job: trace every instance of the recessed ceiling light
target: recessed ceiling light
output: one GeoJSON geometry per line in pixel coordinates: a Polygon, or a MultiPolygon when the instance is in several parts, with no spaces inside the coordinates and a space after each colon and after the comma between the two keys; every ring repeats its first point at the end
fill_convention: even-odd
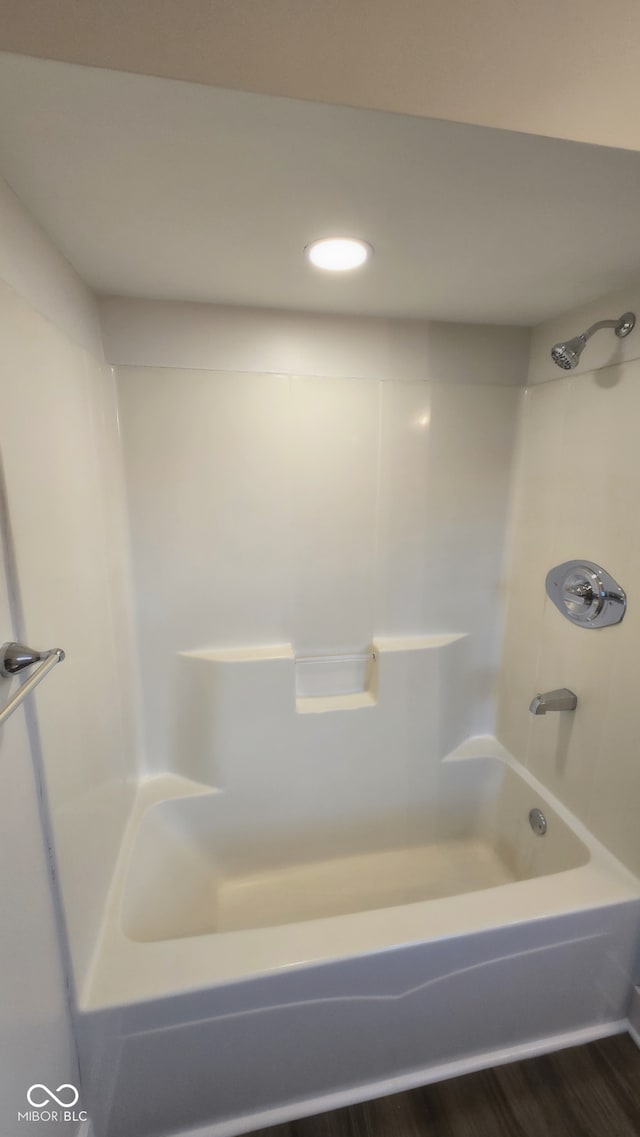
{"type": "Polygon", "coordinates": [[[360,239],[350,238],[327,238],[314,241],[306,247],[305,252],[311,263],[316,267],[331,271],[339,272],[351,270],[360,267],[369,259],[373,252],[372,246],[360,239]]]}

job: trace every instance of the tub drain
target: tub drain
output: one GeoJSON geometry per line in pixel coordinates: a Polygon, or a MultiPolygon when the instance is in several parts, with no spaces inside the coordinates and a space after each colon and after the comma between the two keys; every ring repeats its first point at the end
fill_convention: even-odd
{"type": "Polygon", "coordinates": [[[532,808],[529,813],[529,821],[532,829],[536,835],[541,836],[545,835],[547,831],[547,821],[542,811],[538,808],[532,808]]]}

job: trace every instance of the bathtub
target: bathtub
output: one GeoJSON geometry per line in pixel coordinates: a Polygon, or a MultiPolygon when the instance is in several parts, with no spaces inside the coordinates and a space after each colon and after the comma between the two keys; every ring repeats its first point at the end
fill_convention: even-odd
{"type": "Polygon", "coordinates": [[[92,972],[78,1010],[84,1101],[91,1111],[96,1137],[156,1137],[158,1133],[229,1135],[624,1029],[640,926],[640,883],[492,739],[471,739],[440,763],[435,798],[407,816],[403,844],[379,816],[302,832],[262,829],[247,840],[226,794],[190,788],[179,777],[150,778],[142,789],[122,851],[92,972]],[[541,809],[548,825],[544,836],[533,831],[530,810],[541,809]]]}

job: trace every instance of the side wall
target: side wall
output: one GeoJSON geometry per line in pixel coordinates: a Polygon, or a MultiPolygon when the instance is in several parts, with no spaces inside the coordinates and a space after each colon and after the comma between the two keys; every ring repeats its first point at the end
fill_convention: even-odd
{"type": "Polygon", "coordinates": [[[33,698],[30,737],[33,761],[44,785],[76,983],[83,982],[93,948],[117,849],[131,802],[137,748],[133,693],[136,686],[132,647],[124,496],[113,375],[104,361],[97,310],[93,297],[21,207],[4,183],[0,187],[0,313],[2,414],[0,418],[0,449],[3,492],[8,507],[3,526],[14,620],[1,639],[17,635],[38,648],[61,646],[68,659],[51,674],[33,698]]]}
{"type": "Polygon", "coordinates": [[[529,385],[523,405],[513,499],[510,562],[507,578],[507,616],[499,689],[498,735],[502,743],[574,811],[594,834],[634,871],[640,873],[638,814],[640,807],[640,765],[637,752],[638,656],[640,649],[640,524],[637,517],[640,492],[640,329],[623,341],[603,331],[589,344],[576,371],[564,375],[549,360],[549,349],[556,340],[577,334],[595,320],[617,316],[627,308],[640,312],[640,290],[627,290],[541,326],[533,334],[529,385]],[[545,576],[552,566],[580,556],[604,566],[628,592],[628,610],[621,625],[597,630],[583,630],[563,618],[545,594],[545,576]],[[575,714],[530,715],[527,708],[535,692],[566,686],[577,692],[578,706],[575,714]]]}
{"type": "MultiPolygon", "coordinates": [[[[71,1029],[63,963],[42,831],[37,777],[33,767],[25,714],[15,713],[0,730],[0,762],[2,766],[2,797],[0,803],[0,908],[2,912],[0,994],[2,1013],[0,1020],[0,1132],[8,1134],[21,1130],[28,1137],[36,1137],[41,1125],[16,1122],[18,1111],[29,1110],[26,1095],[29,1087],[37,1081],[53,1087],[66,1083],[78,1084],[77,1061],[71,1029]]],[[[16,631],[10,604],[6,567],[6,545],[3,531],[0,535],[0,624],[2,638],[13,638],[16,631]]],[[[0,679],[0,705],[4,705],[8,683],[0,679]]],[[[57,1136],[66,1126],[53,1124],[50,1131],[57,1136]]],[[[4,512],[0,498],[0,521],[4,512]]]]}
{"type": "Polygon", "coordinates": [[[523,330],[325,317],[180,304],[111,300],[102,309],[107,354],[118,366],[119,404],[125,451],[145,697],[148,750],[153,769],[173,768],[171,749],[175,655],[181,651],[291,643],[298,656],[366,651],[375,637],[470,632],[472,686],[467,695],[473,732],[493,729],[493,694],[499,638],[503,541],[514,426],[530,338],[523,330]]]}

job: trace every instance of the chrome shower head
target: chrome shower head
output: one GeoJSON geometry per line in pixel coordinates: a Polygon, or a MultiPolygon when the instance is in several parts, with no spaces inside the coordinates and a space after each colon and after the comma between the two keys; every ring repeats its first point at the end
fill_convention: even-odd
{"type": "Polygon", "coordinates": [[[577,365],[579,361],[581,353],[586,345],[587,339],[582,334],[564,343],[556,343],[551,350],[551,355],[555,364],[562,369],[569,370],[574,369],[577,365]]]}
{"type": "Polygon", "coordinates": [[[578,364],[580,356],[590,337],[597,331],[603,328],[613,328],[616,336],[623,339],[633,330],[636,320],[635,314],[631,312],[626,312],[617,320],[602,320],[594,324],[584,333],[580,334],[565,342],[560,342],[554,345],[551,350],[551,356],[555,364],[562,369],[567,370],[574,369],[578,364]]]}

